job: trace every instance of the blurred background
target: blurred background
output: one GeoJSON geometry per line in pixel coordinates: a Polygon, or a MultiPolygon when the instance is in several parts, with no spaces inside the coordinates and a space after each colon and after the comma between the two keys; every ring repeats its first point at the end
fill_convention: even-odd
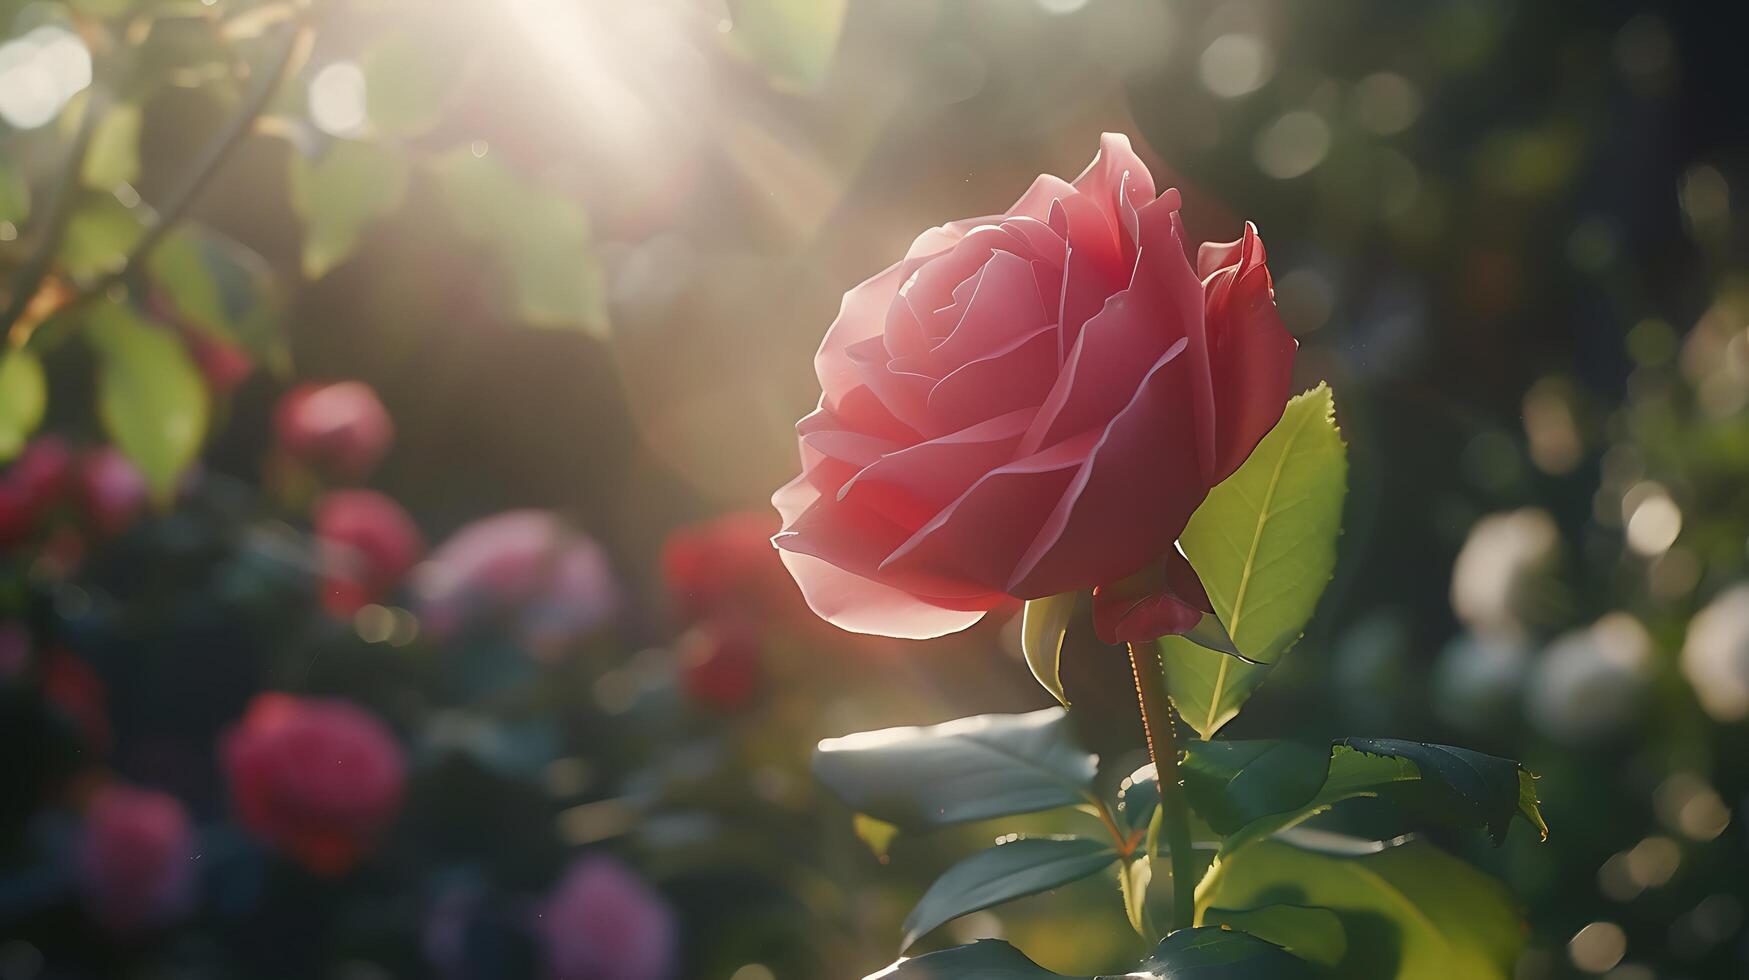
{"type": "MultiPolygon", "coordinates": [[[[1332,382],[1353,465],[1339,568],[1311,631],[1229,731],[1234,736],[1392,736],[1470,745],[1538,771],[1550,841],[1436,838],[1504,878],[1524,903],[1530,931],[1518,978],[1725,978],[1749,974],[1749,751],[1749,69],[1745,7],[1695,3],[1299,0],[421,0],[0,0],[0,256],[8,353],[0,369],[0,843],[0,980],[103,977],[826,978],[863,976],[892,960],[898,923],[935,873],[1013,823],[882,842],[810,782],[806,756],[819,737],[1051,703],[1020,662],[1014,609],[954,638],[902,645],[839,633],[810,619],[770,549],[769,493],[796,471],[793,425],[819,395],[810,359],[843,291],[892,262],[924,227],[1005,208],[1039,172],[1074,176],[1107,130],[1129,133],[1161,186],[1180,186],[1192,237],[1231,241],[1248,218],[1267,241],[1282,317],[1301,342],[1295,383],[1332,382]],[[345,778],[298,764],[315,753],[345,760],[345,778]]],[[[1004,935],[1059,972],[1104,972],[1141,954],[1110,881],[1095,880],[950,925],[935,942],[1004,935]]],[[[1142,756],[1124,660],[1081,628],[1064,657],[1081,733],[1114,780],[1142,756]]]]}

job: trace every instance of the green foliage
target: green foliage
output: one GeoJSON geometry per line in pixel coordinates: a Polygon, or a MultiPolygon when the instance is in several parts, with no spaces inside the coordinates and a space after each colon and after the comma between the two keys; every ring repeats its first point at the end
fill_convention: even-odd
{"type": "Polygon", "coordinates": [[[294,155],[289,170],[291,203],[306,224],[302,255],[303,274],[318,279],[347,259],[355,250],[364,231],[371,222],[395,210],[403,200],[408,186],[408,165],[401,156],[373,143],[336,139],[316,160],[294,155]]]}
{"type": "Polygon", "coordinates": [[[68,274],[77,280],[85,281],[118,271],[124,266],[129,252],[144,234],[145,228],[137,209],[127,207],[110,194],[93,195],[70,218],[59,252],[59,259],[68,274]]]}
{"type": "Polygon", "coordinates": [[[122,102],[109,107],[96,127],[83,162],[80,178],[87,186],[100,191],[108,191],[124,184],[132,184],[138,181],[140,168],[139,141],[143,119],[142,107],[136,103],[122,102]]]}
{"type": "Polygon", "coordinates": [[[1347,936],[1341,918],[1330,909],[1283,904],[1274,904],[1246,910],[1209,909],[1204,916],[1205,924],[1240,931],[1281,947],[1300,958],[1324,968],[1334,968],[1347,954],[1347,936]]]}
{"type": "Polygon", "coordinates": [[[1108,842],[1078,837],[1042,837],[1019,839],[1003,843],[958,862],[935,881],[905,920],[901,949],[909,947],[928,932],[957,917],[1060,886],[1102,871],[1119,858],[1108,842]]]}
{"type": "Polygon", "coordinates": [[[31,194],[29,185],[20,172],[0,160],[0,223],[8,223],[17,226],[22,224],[29,218],[31,203],[31,194]]]}
{"type": "Polygon", "coordinates": [[[147,264],[153,282],[184,323],[226,343],[239,346],[261,361],[282,371],[290,358],[279,326],[284,304],[272,271],[261,257],[235,241],[199,226],[185,225],[168,235],[151,254],[147,264]]]}
{"type": "MultiPolygon", "coordinates": [[[[1152,954],[1134,969],[1124,974],[1125,980],[1308,980],[1315,975],[1310,965],[1274,945],[1243,933],[1214,928],[1181,929],[1159,943],[1152,954]]],[[[995,940],[985,940],[901,961],[864,980],[1069,980],[1062,975],[1043,969],[1009,944],[995,940]]]]}
{"type": "Polygon", "coordinates": [[[1240,741],[1189,742],[1180,769],[1188,799],[1193,809],[1219,834],[1229,834],[1262,817],[1299,807],[1311,799],[1325,784],[1330,752],[1323,748],[1292,741],[1256,740],[1240,741]]]}
{"type": "Polygon", "coordinates": [[[1291,400],[1278,423],[1234,474],[1212,490],[1190,520],[1179,543],[1203,583],[1216,612],[1238,651],[1255,664],[1204,648],[1177,636],[1158,640],[1172,698],[1186,721],[1207,740],[1227,723],[1301,633],[1333,571],[1346,480],[1346,450],[1334,421],[1333,396],[1324,384],[1291,400]]]}
{"type": "Polygon", "coordinates": [[[848,0],[731,0],[732,40],[762,67],[773,84],[782,88],[805,91],[817,88],[828,75],[847,12],[848,0]]]}
{"type": "Polygon", "coordinates": [[[1347,951],[1335,967],[1336,976],[1403,980],[1446,980],[1453,977],[1480,980],[1508,977],[1524,938],[1519,913],[1503,885],[1429,844],[1415,840],[1384,845],[1318,835],[1315,843],[1266,840],[1220,859],[1198,893],[1199,912],[1214,908],[1246,910],[1287,903],[1331,909],[1343,922],[1347,951]]]}
{"type": "Polygon", "coordinates": [[[1456,747],[1389,739],[1346,739],[1343,744],[1362,753],[1406,759],[1415,764],[1422,777],[1417,783],[1428,793],[1434,812],[1452,814],[1465,823],[1484,825],[1497,845],[1503,841],[1514,814],[1523,816],[1546,839],[1548,830],[1539,811],[1534,790],[1533,778],[1515,762],[1456,747]],[[1528,801],[1523,793],[1528,788],[1528,801]]]}
{"type": "Polygon", "coordinates": [[[435,44],[428,38],[413,34],[395,34],[387,37],[369,49],[361,59],[360,68],[365,78],[366,113],[374,132],[390,137],[407,138],[421,135],[433,129],[443,117],[448,100],[459,78],[455,51],[448,45],[435,44]]]}
{"type": "Polygon", "coordinates": [[[205,436],[208,420],[208,398],[200,373],[174,334],[143,321],[124,305],[106,301],[94,307],[87,320],[84,331],[99,357],[98,413],[112,441],[138,466],[156,502],[166,504],[173,498],[181,474],[194,462],[205,436]]]}
{"type": "Polygon", "coordinates": [[[43,369],[37,357],[29,349],[15,348],[0,355],[0,463],[11,460],[21,451],[26,441],[41,422],[46,409],[47,385],[43,369]]]}
{"type": "Polygon", "coordinates": [[[821,741],[813,757],[814,775],[855,810],[902,828],[919,828],[1044,810],[1090,800],[1096,759],[1072,742],[1064,709],[1052,708],[1021,715],[988,715],[966,718],[931,727],[904,727],[862,733],[821,741]]]}
{"type": "Polygon", "coordinates": [[[439,196],[462,237],[491,251],[497,258],[508,293],[506,305],[520,319],[534,326],[579,327],[604,335],[608,324],[603,276],[590,247],[589,224],[583,210],[572,201],[515,174],[491,156],[476,156],[467,148],[459,148],[433,161],[430,172],[439,196]]]}
{"type": "Polygon", "coordinates": [[[1077,593],[1071,592],[1027,601],[1023,613],[1021,641],[1024,657],[1035,678],[1065,707],[1070,706],[1060,678],[1060,656],[1063,643],[1075,605],[1077,593]]]}

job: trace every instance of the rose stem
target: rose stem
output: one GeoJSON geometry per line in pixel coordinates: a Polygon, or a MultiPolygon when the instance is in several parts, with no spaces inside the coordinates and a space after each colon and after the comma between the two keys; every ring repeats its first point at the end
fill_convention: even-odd
{"type": "Polygon", "coordinates": [[[1153,643],[1130,643],[1128,647],[1149,755],[1156,769],[1172,882],[1173,903],[1169,932],[1189,927],[1193,921],[1195,882],[1193,878],[1189,813],[1178,771],[1178,755],[1174,726],[1159,655],[1153,643]]]}

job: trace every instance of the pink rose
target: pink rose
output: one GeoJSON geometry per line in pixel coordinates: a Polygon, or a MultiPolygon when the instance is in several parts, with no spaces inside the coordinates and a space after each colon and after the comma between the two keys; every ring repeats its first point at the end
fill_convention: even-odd
{"type": "Polygon", "coordinates": [[[815,613],[847,630],[921,639],[963,629],[1000,603],[1116,584],[1143,572],[1166,601],[1141,604],[1155,635],[1194,626],[1207,598],[1166,593],[1175,540],[1209,489],[1237,467],[1282,414],[1296,345],[1277,317],[1262,245],[1252,226],[1233,244],[1205,244],[1191,262],[1175,189],[1157,195],[1152,177],[1124,136],[1107,134],[1092,165],[1072,183],[1042,175],[1006,214],[949,223],[919,235],[904,259],[849,292],[814,361],[823,392],[818,409],[797,424],[804,471],[772,498],[785,525],[773,541],[815,613]]]}
{"type": "Polygon", "coordinates": [[[284,394],[275,409],[274,425],[279,447],[285,455],[331,479],[346,481],[359,480],[375,468],[393,440],[393,422],[371,386],[355,380],[326,384],[302,384],[284,394]]]}
{"type": "Polygon", "coordinates": [[[424,550],[423,538],[407,512],[391,498],[372,490],[353,489],[330,492],[317,501],[311,518],[319,546],[322,571],[320,586],[322,603],[336,617],[349,617],[364,605],[380,601],[392,593],[418,561],[424,550]]]}
{"type": "Polygon", "coordinates": [[[573,864],[542,909],[539,928],[544,938],[550,980],[665,980],[675,975],[678,932],[672,911],[657,893],[619,862],[607,857],[586,857],[573,864]]]}
{"type": "Polygon", "coordinates": [[[193,896],[193,839],[187,813],[180,801],[164,793],[111,784],[99,790],[88,808],[78,850],[79,882],[93,916],[111,930],[124,933],[164,924],[187,912],[193,896]]]}
{"type": "Polygon", "coordinates": [[[267,692],[254,698],[242,720],[223,736],[220,757],[229,782],[232,802],[242,824],[256,837],[285,852],[318,875],[342,874],[373,846],[400,808],[405,784],[405,764],[401,747],[389,730],[373,716],[346,702],[267,692]]]}
{"type": "Polygon", "coordinates": [[[518,638],[540,657],[555,657],[569,643],[604,625],[619,610],[620,589],[601,546],[548,510],[521,509],[490,516],[461,527],[437,549],[416,574],[415,585],[422,620],[433,635],[444,638],[474,622],[491,619],[508,623],[518,638]]]}
{"type": "Polygon", "coordinates": [[[75,472],[75,490],[90,524],[99,534],[114,535],[126,530],[147,507],[149,492],[145,479],[133,462],[117,449],[106,446],[89,450],[81,454],[75,472]]]}

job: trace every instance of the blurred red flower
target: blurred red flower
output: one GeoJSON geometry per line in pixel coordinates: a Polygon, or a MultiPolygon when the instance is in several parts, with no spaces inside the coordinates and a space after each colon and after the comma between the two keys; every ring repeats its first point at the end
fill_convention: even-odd
{"type": "Polygon", "coordinates": [[[746,626],[727,620],[707,622],[681,637],[677,649],[682,686],[690,699],[696,703],[721,711],[735,711],[747,706],[757,693],[762,676],[760,640],[757,632],[746,626]]]}
{"type": "Polygon", "coordinates": [[[125,933],[168,923],[187,912],[193,898],[193,838],[186,809],[176,798],[161,792],[111,784],[100,789],[89,804],[78,849],[79,881],[92,915],[110,930],[125,933]]]}
{"type": "Polygon", "coordinates": [[[330,492],[317,501],[311,518],[319,546],[321,600],[326,609],[336,617],[349,617],[364,605],[382,600],[397,588],[425,551],[422,535],[407,512],[394,499],[373,490],[352,489],[330,492]]]}
{"type": "Polygon", "coordinates": [[[543,907],[539,927],[545,941],[549,977],[553,980],[668,980],[676,969],[678,931],[673,914],[664,900],[642,880],[614,859],[597,856],[583,858],[573,864],[543,907]]]}
{"type": "Polygon", "coordinates": [[[254,698],[242,720],[222,737],[221,755],[234,807],[243,825],[255,836],[292,856],[313,873],[332,876],[346,871],[373,846],[401,807],[406,777],[403,751],[389,729],[373,716],[345,701],[266,693],[254,698]]]}
{"type": "Polygon", "coordinates": [[[357,380],[324,384],[307,383],[295,387],[281,397],[275,411],[274,424],[279,447],[285,455],[330,479],[346,481],[360,480],[376,467],[388,449],[395,433],[392,420],[371,386],[357,380]]]}
{"type": "Polygon", "coordinates": [[[8,547],[22,542],[36,530],[45,515],[60,499],[66,487],[72,462],[72,455],[63,441],[57,436],[42,436],[30,442],[4,472],[0,472],[0,547],[8,547]]]}
{"type": "Polygon", "coordinates": [[[676,529],[665,540],[661,554],[661,568],[669,596],[687,624],[716,618],[731,617],[762,621],[777,619],[798,620],[809,619],[797,588],[786,572],[770,538],[779,528],[778,521],[767,511],[747,511],[731,513],[676,529]]]}
{"type": "Polygon", "coordinates": [[[108,711],[108,692],[105,684],[84,660],[65,649],[53,649],[44,657],[40,667],[40,681],[44,698],[70,720],[91,751],[106,755],[112,744],[113,734],[108,711]]]}
{"type": "MultiPolygon", "coordinates": [[[[1123,135],[1107,134],[1093,163],[1072,183],[1042,175],[1006,214],[952,222],[920,234],[904,259],[849,292],[814,361],[823,392],[818,409],[797,424],[804,472],[772,498],[785,523],[775,542],[812,608],[824,619],[851,631],[920,639],[964,629],[1004,602],[1111,585],[1161,563],[1206,491],[1238,467],[1283,412],[1296,344],[1277,317],[1262,244],[1251,226],[1232,244],[1205,244],[1191,262],[1176,189],[1157,193],[1152,176],[1123,135]]],[[[1173,595],[1162,571],[1158,601],[1138,603],[1155,635],[1194,626],[1206,597],[1173,595]]]]}
{"type": "Polygon", "coordinates": [[[212,390],[222,396],[234,392],[253,372],[255,365],[248,353],[240,346],[220,340],[198,328],[188,328],[183,331],[185,343],[193,360],[212,390]]]}

